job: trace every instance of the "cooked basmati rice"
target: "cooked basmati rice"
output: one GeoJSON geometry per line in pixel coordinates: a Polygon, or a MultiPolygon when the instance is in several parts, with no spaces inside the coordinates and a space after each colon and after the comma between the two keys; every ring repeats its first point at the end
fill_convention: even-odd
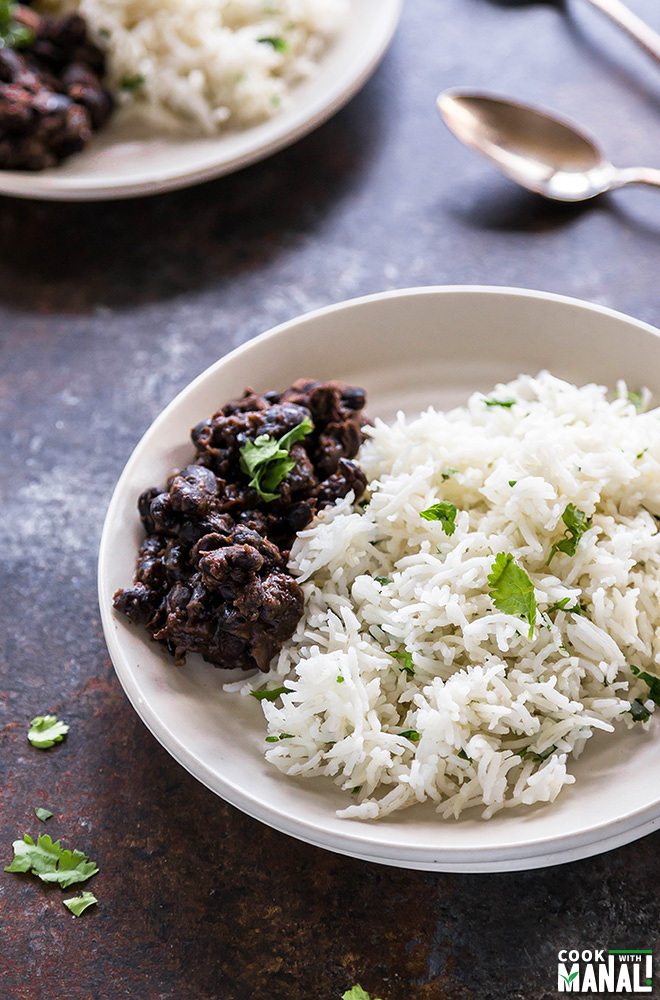
{"type": "Polygon", "coordinates": [[[554,801],[562,788],[575,780],[567,768],[596,730],[612,733],[616,724],[633,725],[629,702],[637,697],[651,709],[648,685],[633,676],[627,664],[660,674],[660,538],[655,517],[660,516],[660,410],[638,414],[623,385],[612,403],[601,386],[576,387],[545,373],[495,387],[489,401],[516,401],[512,406],[487,405],[483,394],[474,394],[465,406],[443,414],[430,409],[409,422],[401,412],[392,426],[377,420],[358,458],[370,479],[367,507],[353,504],[351,495],[325,510],[296,540],[289,563],[305,590],[305,615],[264,681],[266,686],[288,688],[277,702],[262,701],[271,739],[265,757],[287,775],[326,775],[356,797],[339,815],[372,819],[430,798],[442,817],[458,817],[467,807],[480,806],[486,819],[504,807],[554,801]],[[511,553],[533,582],[538,606],[532,641],[527,621],[495,609],[487,580],[497,553],[511,553]],[[560,552],[546,565],[553,544],[564,536],[562,514],[570,502],[592,519],[573,556],[560,552]],[[423,520],[419,513],[443,498],[457,505],[455,533],[447,535],[440,522],[423,520]],[[581,603],[584,614],[547,610],[567,597],[569,608],[581,603]]]}
{"type": "Polygon", "coordinates": [[[108,80],[137,114],[148,119],[154,126],[212,134],[225,125],[245,126],[270,118],[287,103],[292,86],[315,71],[319,57],[347,19],[350,0],[41,0],[41,8],[55,13],[76,10],[85,16],[95,41],[108,53],[108,80]]]}

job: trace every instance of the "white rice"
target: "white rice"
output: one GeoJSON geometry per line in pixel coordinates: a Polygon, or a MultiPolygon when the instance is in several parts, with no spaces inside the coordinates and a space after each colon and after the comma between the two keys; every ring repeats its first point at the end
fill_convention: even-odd
{"type": "Polygon", "coordinates": [[[615,725],[634,725],[629,710],[632,698],[649,699],[649,686],[633,677],[628,664],[660,674],[660,537],[654,515],[660,516],[660,412],[638,413],[620,386],[620,397],[608,403],[604,387],[576,387],[544,373],[495,387],[492,398],[517,400],[512,407],[487,406],[481,393],[472,396],[466,406],[444,414],[431,409],[409,422],[402,413],[391,427],[378,420],[358,458],[370,480],[368,507],[353,505],[351,496],[327,509],[297,538],[290,563],[305,592],[305,615],[260,687],[287,686],[278,702],[261,702],[268,724],[267,759],[287,775],[326,775],[354,796],[338,815],[373,819],[430,798],[443,817],[458,817],[467,807],[480,806],[486,819],[505,807],[554,801],[562,788],[575,780],[567,768],[595,731],[613,732],[615,725]],[[487,579],[497,553],[511,553],[533,582],[538,609],[531,642],[528,622],[495,609],[487,579]],[[593,519],[572,557],[560,552],[546,565],[552,545],[563,537],[562,514],[570,502],[593,519]],[[442,498],[458,507],[455,534],[445,534],[440,523],[423,520],[419,513],[442,498]],[[586,608],[582,615],[546,609],[566,597],[586,608]],[[410,652],[415,676],[403,671],[404,661],[390,654],[410,652]],[[420,734],[417,743],[399,734],[407,730],[420,734]]]}
{"type": "Polygon", "coordinates": [[[86,17],[93,38],[108,54],[109,83],[121,94],[124,87],[124,102],[155,126],[213,134],[226,125],[242,127],[270,118],[288,102],[292,86],[315,71],[320,56],[348,18],[350,0],[41,0],[41,8],[53,13],[77,10],[86,17]]]}

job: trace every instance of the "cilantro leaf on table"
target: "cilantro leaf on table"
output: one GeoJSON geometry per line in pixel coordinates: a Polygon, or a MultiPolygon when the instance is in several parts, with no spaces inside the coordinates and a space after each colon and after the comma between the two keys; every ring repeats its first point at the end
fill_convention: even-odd
{"type": "Polygon", "coordinates": [[[257,691],[251,691],[250,695],[258,701],[265,701],[274,702],[281,696],[280,695],[290,690],[284,687],[279,687],[274,689],[257,691]]]}
{"type": "Polygon", "coordinates": [[[587,518],[585,512],[577,508],[569,502],[562,515],[562,520],[566,527],[563,539],[553,545],[546,564],[549,565],[556,553],[560,551],[572,557],[576,552],[578,544],[581,538],[591,525],[593,518],[587,518]]]}
{"type": "Polygon", "coordinates": [[[296,442],[301,440],[313,430],[313,424],[306,416],[302,422],[278,439],[273,438],[268,434],[258,436],[254,442],[248,440],[240,449],[240,466],[243,472],[251,477],[249,485],[257,490],[261,497],[267,502],[277,499],[280,494],[273,492],[295,466],[295,459],[289,456],[291,446],[296,442]]]}
{"type": "Polygon", "coordinates": [[[86,857],[81,851],[62,849],[59,841],[53,842],[50,836],[46,834],[38,836],[36,844],[27,833],[22,840],[13,841],[14,859],[4,870],[13,873],[31,873],[38,876],[44,882],[60,884],[63,889],[76,883],[83,882],[99,871],[97,865],[86,857]]]}
{"type": "MultiPolygon", "coordinates": [[[[342,1000],[372,1000],[369,994],[358,984],[343,994],[342,1000]]],[[[373,1000],[380,1000],[374,997],[373,1000]]]]}
{"type": "Polygon", "coordinates": [[[448,501],[441,501],[420,512],[420,517],[428,521],[440,521],[443,531],[449,536],[453,535],[455,531],[455,522],[457,511],[456,505],[448,501]]]}
{"type": "Polygon", "coordinates": [[[69,725],[57,720],[56,715],[46,715],[44,716],[37,716],[32,719],[28,735],[28,739],[33,746],[40,749],[46,749],[63,740],[69,729],[69,725]]]}
{"type": "Polygon", "coordinates": [[[528,639],[533,638],[536,615],[536,599],[533,585],[527,573],[516,564],[512,554],[499,553],[493,563],[487,579],[490,586],[489,594],[496,608],[506,614],[516,615],[527,620],[529,624],[528,639]]]}
{"type": "Polygon", "coordinates": [[[42,807],[36,807],[34,810],[35,815],[40,821],[45,822],[54,815],[50,810],[42,807]]]}
{"type": "Polygon", "coordinates": [[[78,917],[90,906],[97,904],[98,900],[91,892],[86,891],[82,891],[82,895],[63,900],[63,904],[70,910],[74,917],[78,917]]]}

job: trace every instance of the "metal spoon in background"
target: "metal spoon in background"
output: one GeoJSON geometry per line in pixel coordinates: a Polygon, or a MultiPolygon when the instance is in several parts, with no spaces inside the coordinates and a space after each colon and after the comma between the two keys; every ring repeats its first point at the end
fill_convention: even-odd
{"type": "MultiPolygon", "coordinates": [[[[652,57],[660,63],[660,35],[634,13],[620,0],[587,0],[592,6],[596,8],[622,29],[652,57]]],[[[527,0],[498,0],[512,6],[522,5],[527,0]]]]}
{"type": "Polygon", "coordinates": [[[445,91],[438,96],[437,105],[446,124],[457,138],[483,155],[501,172],[527,189],[551,199],[568,202],[587,200],[607,191],[632,184],[644,184],[660,187],[660,169],[646,168],[616,168],[606,159],[596,143],[573,124],[533,107],[471,91],[454,89],[445,91]]]}

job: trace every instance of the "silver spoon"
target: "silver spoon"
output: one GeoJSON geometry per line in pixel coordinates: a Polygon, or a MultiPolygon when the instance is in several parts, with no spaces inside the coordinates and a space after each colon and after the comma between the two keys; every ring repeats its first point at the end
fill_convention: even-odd
{"type": "Polygon", "coordinates": [[[527,189],[551,199],[568,202],[587,200],[605,192],[631,184],[643,184],[660,187],[660,168],[616,168],[605,157],[594,141],[573,124],[533,107],[471,91],[454,89],[445,91],[438,96],[437,105],[446,124],[457,138],[483,155],[501,172],[527,189]]]}

